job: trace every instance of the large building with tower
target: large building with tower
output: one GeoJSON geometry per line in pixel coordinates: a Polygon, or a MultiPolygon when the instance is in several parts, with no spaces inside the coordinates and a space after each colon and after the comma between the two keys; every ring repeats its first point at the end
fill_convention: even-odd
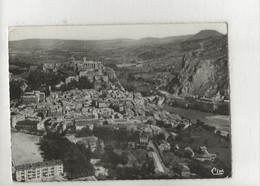
{"type": "Polygon", "coordinates": [[[98,61],[88,61],[86,56],[85,58],[84,56],[83,61],[84,65],[88,68],[90,69],[94,69],[97,70],[101,68],[102,63],[98,61]]]}
{"type": "Polygon", "coordinates": [[[95,61],[87,60],[87,57],[85,57],[84,56],[83,61],[76,61],[75,63],[75,67],[74,67],[77,72],[81,71],[90,70],[98,70],[102,68],[102,63],[98,61],[95,61]]]}
{"type": "Polygon", "coordinates": [[[22,101],[24,104],[28,104],[33,103],[38,104],[39,102],[43,102],[45,99],[45,93],[43,92],[37,91],[33,91],[31,92],[25,92],[25,93],[22,97],[22,101]]]}

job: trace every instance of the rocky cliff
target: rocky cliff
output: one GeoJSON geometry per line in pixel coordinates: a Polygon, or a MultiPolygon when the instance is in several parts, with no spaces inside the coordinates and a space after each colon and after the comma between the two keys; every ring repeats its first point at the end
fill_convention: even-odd
{"type": "Polygon", "coordinates": [[[228,57],[227,40],[227,36],[216,36],[200,40],[195,40],[187,42],[182,45],[183,49],[189,48],[187,53],[183,56],[182,63],[182,68],[180,72],[170,81],[166,87],[167,90],[177,95],[184,96],[194,96],[211,98],[224,99],[229,99],[229,86],[228,57]],[[191,51],[189,46],[195,46],[191,51]]]}
{"type": "Polygon", "coordinates": [[[109,82],[108,83],[110,87],[113,86],[117,87],[118,88],[123,91],[125,91],[124,87],[122,86],[116,75],[114,70],[112,68],[108,67],[104,67],[103,70],[105,75],[109,76],[108,77],[109,82]]]}

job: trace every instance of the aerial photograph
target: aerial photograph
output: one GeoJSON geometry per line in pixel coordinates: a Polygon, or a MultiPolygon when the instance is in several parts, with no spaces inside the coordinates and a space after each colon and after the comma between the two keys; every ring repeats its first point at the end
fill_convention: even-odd
{"type": "Polygon", "coordinates": [[[228,30],[226,23],[193,23],[187,24],[92,25],[84,26],[41,26],[9,27],[9,63],[10,117],[12,178],[14,182],[46,182],[124,180],[183,179],[231,178],[232,173],[230,97],[230,86],[228,54],[228,30]]]}

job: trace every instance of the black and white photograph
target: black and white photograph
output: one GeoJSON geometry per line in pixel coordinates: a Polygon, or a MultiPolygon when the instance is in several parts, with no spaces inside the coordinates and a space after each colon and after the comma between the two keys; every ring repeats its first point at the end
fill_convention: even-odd
{"type": "Polygon", "coordinates": [[[9,71],[11,150],[12,180],[18,182],[86,181],[115,180],[202,179],[213,178],[220,179],[232,177],[232,149],[231,138],[232,132],[230,88],[229,64],[228,23],[218,23],[162,24],[63,26],[25,26],[9,27],[8,51],[9,55],[9,71]]]}

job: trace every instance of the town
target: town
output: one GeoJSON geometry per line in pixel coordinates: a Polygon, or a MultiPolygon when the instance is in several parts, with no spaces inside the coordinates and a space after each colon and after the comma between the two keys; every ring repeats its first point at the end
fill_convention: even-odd
{"type": "MultiPolygon", "coordinates": [[[[82,61],[76,61],[72,63],[57,64],[53,63],[45,63],[42,67],[43,72],[65,72],[69,65],[77,75],[68,76],[65,80],[49,88],[49,96],[39,90],[25,91],[19,100],[11,100],[11,131],[14,135],[19,133],[28,135],[39,136],[39,148],[43,157],[42,161],[38,162],[17,163],[13,153],[13,180],[31,182],[37,181],[92,180],[121,179],[156,179],[160,178],[169,179],[201,178],[210,177],[210,169],[215,166],[223,166],[223,162],[218,158],[219,150],[212,152],[206,148],[212,149],[210,137],[227,144],[229,143],[229,136],[225,136],[213,127],[208,126],[199,120],[195,123],[186,118],[182,118],[178,114],[170,113],[164,109],[162,98],[158,96],[151,96],[143,97],[138,91],[129,92],[120,84],[112,70],[98,61],[88,61],[85,56],[82,61]],[[71,86],[83,79],[89,86],[81,88],[71,86]],[[65,149],[77,151],[73,155],[82,157],[73,159],[65,149]],[[198,138],[202,138],[199,134],[204,135],[203,143],[195,142],[198,138]],[[82,163],[82,168],[73,167],[73,163],[77,164],[82,163]],[[59,150],[59,145],[67,146],[63,151],[59,150]],[[81,158],[84,162],[79,162],[81,158]]],[[[227,176],[223,174],[218,177],[227,176]]],[[[228,165],[224,167],[230,169],[228,165]]]]}

